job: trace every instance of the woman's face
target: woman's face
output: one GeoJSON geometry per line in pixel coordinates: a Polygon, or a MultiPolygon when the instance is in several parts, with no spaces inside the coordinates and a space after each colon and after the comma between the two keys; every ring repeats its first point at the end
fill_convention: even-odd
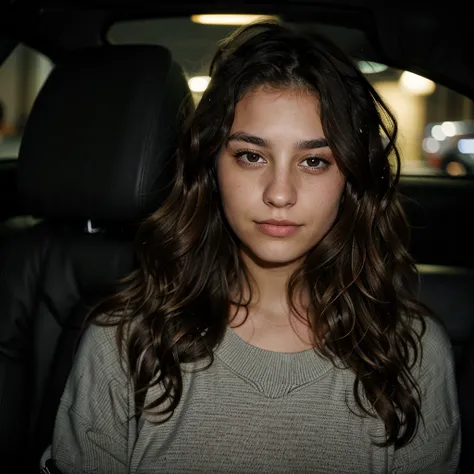
{"type": "Polygon", "coordinates": [[[225,217],[241,243],[242,250],[249,255],[267,265],[279,265],[293,263],[305,256],[308,251],[316,245],[331,227],[337,215],[345,181],[337,166],[325,139],[319,114],[319,102],[316,96],[302,90],[277,90],[260,87],[247,93],[236,106],[234,120],[228,139],[221,149],[217,163],[218,181],[225,217]]]}

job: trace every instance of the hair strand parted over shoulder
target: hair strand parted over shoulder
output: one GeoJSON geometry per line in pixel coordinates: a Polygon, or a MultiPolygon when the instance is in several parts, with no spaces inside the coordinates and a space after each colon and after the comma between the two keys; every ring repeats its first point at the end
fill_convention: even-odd
{"type": "Polygon", "coordinates": [[[190,121],[184,129],[177,154],[178,168],[172,191],[162,206],[141,225],[137,237],[138,268],[124,282],[127,288],[96,307],[91,317],[102,324],[118,324],[118,341],[126,344],[126,357],[134,384],[140,394],[155,384],[163,386],[162,396],[144,408],[170,417],[180,401],[182,390],[181,364],[201,360],[213,361],[213,349],[221,340],[228,323],[230,288],[239,288],[238,303],[245,307],[252,301],[243,297],[250,278],[239,253],[239,243],[224,219],[216,179],[215,160],[232,126],[236,104],[247,92],[261,85],[278,89],[302,88],[317,94],[324,133],[346,184],[339,216],[329,232],[306,256],[304,264],[292,277],[288,286],[289,302],[298,288],[307,287],[311,295],[310,321],[319,353],[337,365],[351,369],[355,375],[353,392],[356,403],[366,416],[377,416],[385,423],[387,439],[379,445],[400,447],[408,443],[415,433],[421,416],[419,390],[411,371],[420,357],[420,341],[425,327],[424,318],[428,311],[413,295],[411,289],[417,277],[415,265],[408,252],[409,229],[397,192],[401,161],[396,146],[397,128],[395,119],[376,92],[348,57],[326,39],[301,35],[275,21],[265,21],[242,27],[220,44],[211,66],[211,81],[190,121]],[[103,315],[114,316],[105,323],[103,315]]]}

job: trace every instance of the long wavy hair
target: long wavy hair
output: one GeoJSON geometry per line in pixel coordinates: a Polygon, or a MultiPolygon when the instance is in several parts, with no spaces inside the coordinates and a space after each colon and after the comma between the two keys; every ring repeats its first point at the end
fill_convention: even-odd
{"type": "Polygon", "coordinates": [[[249,90],[264,85],[279,89],[303,88],[317,94],[323,130],[338,166],[346,180],[340,212],[331,229],[317,245],[308,252],[302,265],[292,276],[288,285],[288,298],[292,305],[297,288],[308,287],[312,303],[307,313],[318,353],[338,366],[349,368],[355,375],[353,396],[363,415],[381,418],[386,428],[386,439],[376,445],[401,447],[408,443],[416,432],[421,417],[419,388],[411,371],[419,357],[427,310],[414,296],[412,289],[417,277],[416,267],[408,252],[409,227],[399,201],[397,187],[400,171],[400,158],[396,147],[397,125],[393,115],[360,71],[346,55],[325,38],[304,36],[273,20],[242,27],[219,45],[210,69],[211,81],[189,122],[184,127],[176,157],[177,173],[169,196],[156,212],[141,223],[137,236],[137,269],[124,280],[124,289],[101,303],[92,314],[92,319],[101,324],[117,324],[117,344],[125,348],[124,355],[138,396],[143,396],[151,386],[160,385],[160,396],[145,405],[142,410],[160,415],[163,423],[170,418],[180,402],[183,388],[181,364],[206,359],[213,364],[213,349],[219,344],[229,323],[230,293],[237,289],[238,306],[248,308],[253,296],[243,297],[251,279],[239,253],[239,243],[226,222],[222,209],[215,168],[216,158],[230,131],[236,105],[249,90]]]}

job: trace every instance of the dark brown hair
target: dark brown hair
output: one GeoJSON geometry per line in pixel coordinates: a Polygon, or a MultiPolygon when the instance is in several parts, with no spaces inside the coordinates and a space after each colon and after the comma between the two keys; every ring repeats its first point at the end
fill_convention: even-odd
{"type": "Polygon", "coordinates": [[[213,362],[213,350],[222,338],[229,319],[229,288],[239,288],[241,306],[250,303],[241,298],[250,278],[240,258],[238,241],[229,229],[222,212],[215,172],[216,157],[231,128],[236,104],[250,89],[263,85],[279,88],[304,88],[318,95],[324,134],[346,182],[340,214],[329,232],[308,254],[303,265],[291,278],[287,296],[292,303],[295,290],[303,285],[310,289],[311,307],[308,314],[317,344],[316,350],[336,365],[350,368],[355,374],[354,397],[362,412],[369,416],[378,416],[385,423],[387,439],[379,445],[400,447],[408,443],[416,431],[421,414],[418,387],[411,370],[420,356],[420,339],[425,328],[424,317],[426,310],[410,292],[418,274],[408,251],[409,228],[397,194],[400,160],[396,146],[397,126],[394,117],[363,75],[348,57],[324,38],[303,36],[276,22],[260,22],[240,29],[220,45],[211,66],[211,81],[190,121],[185,127],[177,154],[177,172],[172,191],[162,206],[141,225],[137,238],[138,267],[125,281],[126,289],[96,307],[93,317],[103,322],[103,315],[110,315],[107,324],[118,324],[118,343],[126,342],[125,356],[138,394],[142,394],[152,385],[161,384],[163,394],[144,408],[169,418],[180,401],[182,393],[181,363],[204,359],[213,362]]]}

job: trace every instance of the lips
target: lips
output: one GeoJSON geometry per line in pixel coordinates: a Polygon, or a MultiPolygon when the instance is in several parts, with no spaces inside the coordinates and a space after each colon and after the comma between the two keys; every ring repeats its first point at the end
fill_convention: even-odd
{"type": "Polygon", "coordinates": [[[297,232],[301,225],[300,225],[288,220],[278,220],[273,219],[257,222],[257,225],[260,231],[265,234],[274,237],[279,237],[281,238],[290,236],[297,232]]]}

